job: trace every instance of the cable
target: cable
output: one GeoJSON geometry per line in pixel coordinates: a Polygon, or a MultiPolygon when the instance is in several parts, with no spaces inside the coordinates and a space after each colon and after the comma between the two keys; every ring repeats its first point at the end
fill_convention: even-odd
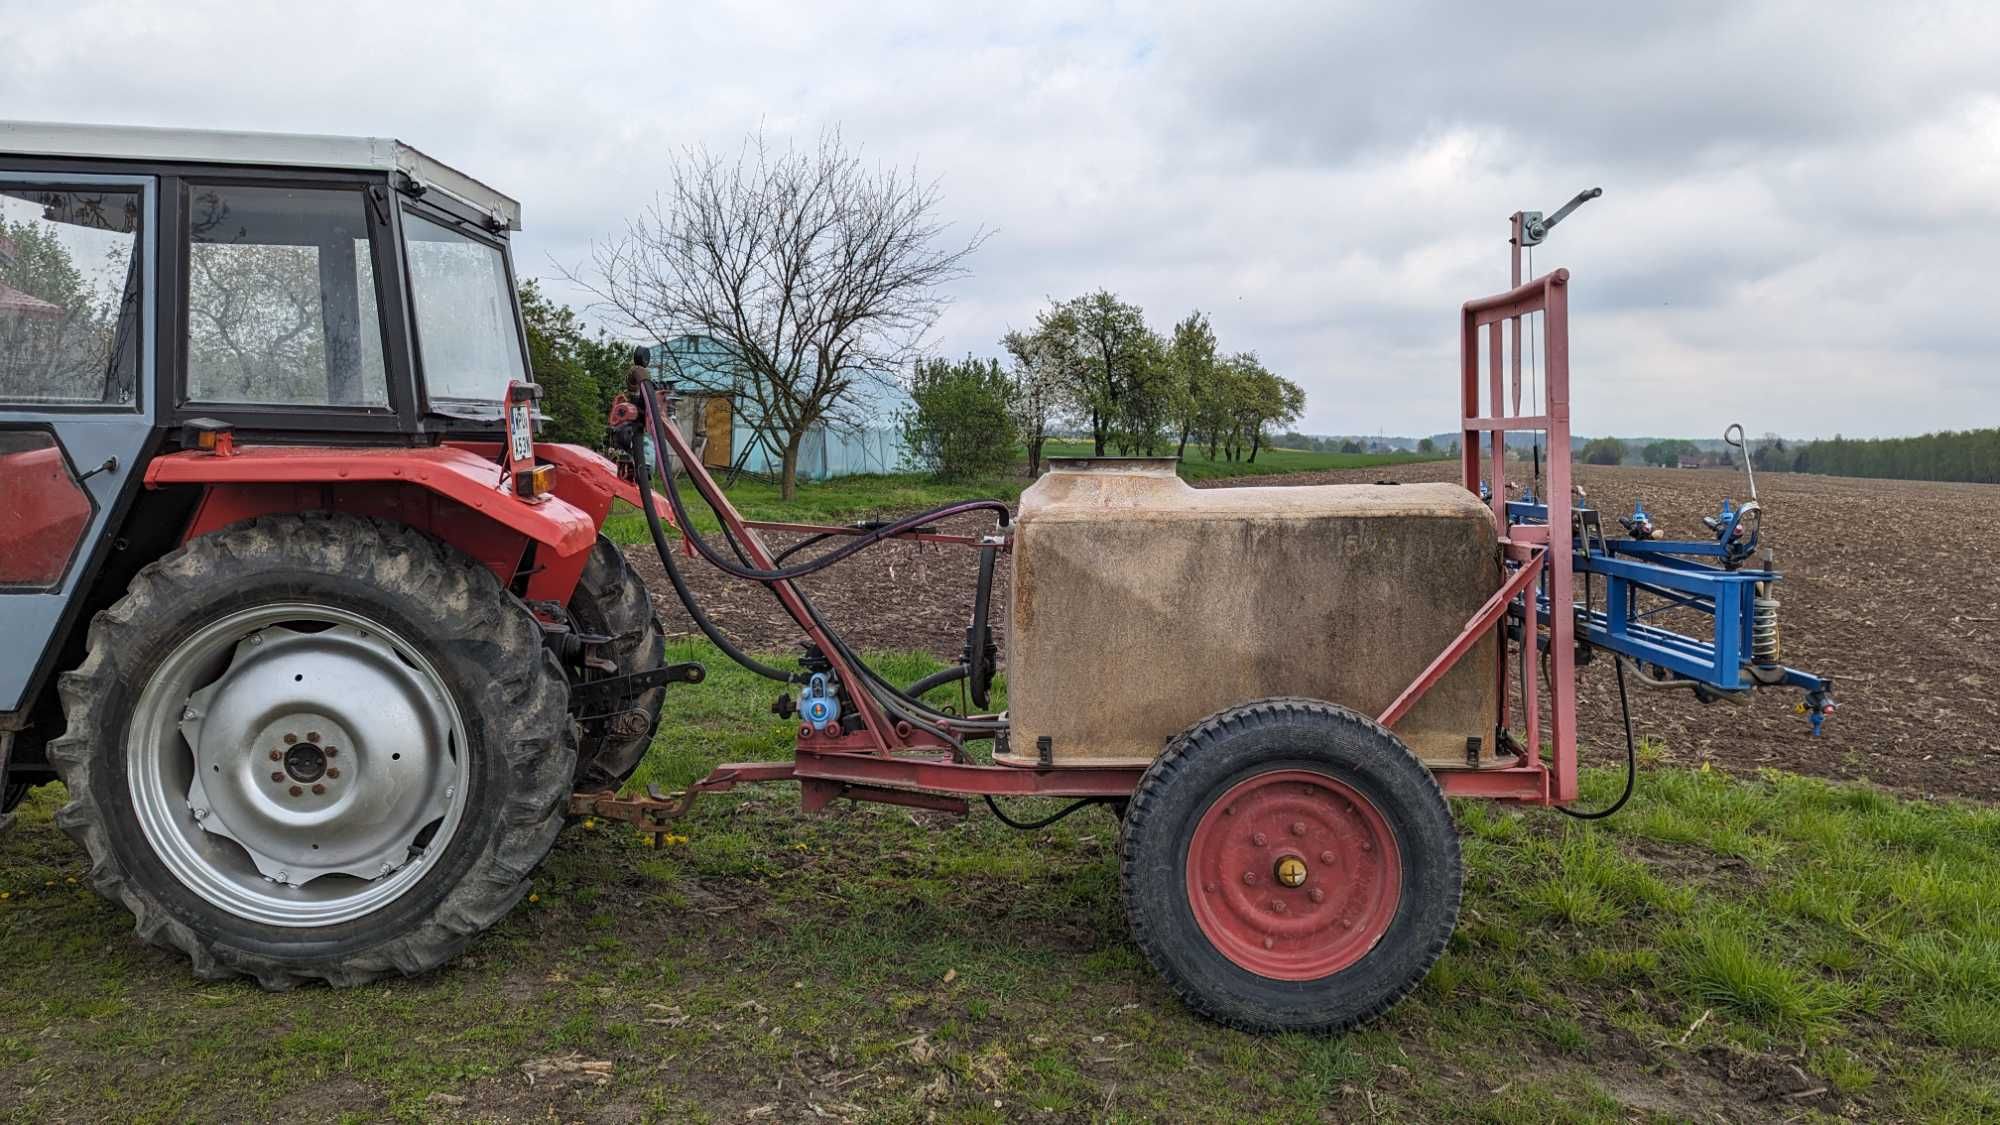
{"type": "Polygon", "coordinates": [[[1084,798],[1047,817],[1038,820],[1026,822],[1018,822],[1009,817],[999,806],[991,795],[986,795],[983,800],[998,819],[1008,826],[1020,830],[1035,830],[1047,827],[1059,821],[1080,809],[1100,802],[1101,798],[1084,798]]]}
{"type": "Polygon", "coordinates": [[[1627,763],[1625,786],[1623,792],[1612,804],[1601,810],[1581,812],[1561,806],[1555,806],[1558,812],[1578,820],[1596,820],[1606,818],[1620,810],[1633,794],[1636,778],[1636,749],[1624,673],[1624,660],[1614,656],[1614,667],[1623,717],[1627,763]]]}

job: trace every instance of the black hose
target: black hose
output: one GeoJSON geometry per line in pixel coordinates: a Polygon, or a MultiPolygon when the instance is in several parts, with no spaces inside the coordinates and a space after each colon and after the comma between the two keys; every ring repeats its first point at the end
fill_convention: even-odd
{"type": "Polygon", "coordinates": [[[989,690],[993,677],[993,670],[987,651],[990,634],[988,619],[997,548],[990,545],[981,545],[972,621],[968,629],[966,659],[968,688],[973,706],[983,711],[989,706],[989,690]]]}
{"type": "Polygon", "coordinates": [[[968,675],[969,670],[965,664],[958,664],[927,676],[900,690],[905,695],[917,699],[938,687],[963,679],[968,675]]]}
{"type": "Polygon", "coordinates": [[[1594,820],[1606,818],[1620,810],[1634,793],[1636,775],[1636,749],[1622,660],[1614,657],[1613,663],[1623,718],[1627,761],[1626,779],[1623,792],[1612,804],[1602,810],[1581,812],[1557,805],[1557,811],[1578,820],[1594,820]]]}
{"type": "MultiPolygon", "coordinates": [[[[939,711],[904,693],[861,660],[825,621],[803,590],[793,587],[793,593],[809,618],[827,638],[844,660],[862,675],[865,682],[857,686],[866,691],[892,716],[934,735],[952,747],[957,755],[964,757],[963,742],[935,724],[947,723],[966,728],[996,731],[1006,729],[1007,724],[1000,721],[971,721],[939,711]]],[[[756,571],[728,565],[692,530],[690,518],[676,488],[671,487],[671,471],[669,467],[669,502],[684,534],[700,553],[726,572],[740,577],[750,574],[781,573],[756,571]]],[[[671,445],[665,441],[657,413],[652,410],[650,402],[642,402],[645,420],[655,446],[670,467],[672,462],[671,445]]],[[[697,488],[704,502],[715,513],[729,547],[748,567],[748,559],[732,534],[717,502],[697,488]]],[[[656,543],[672,574],[672,563],[651,509],[649,490],[643,497],[656,543]]],[[[768,676],[772,673],[730,645],[724,651],[744,666],[768,676]]],[[[776,597],[776,584],[789,578],[748,577],[771,589],[776,597]]],[[[799,569],[808,572],[834,560],[824,556],[799,569]]],[[[676,582],[676,589],[693,609],[692,596],[682,583],[676,582]]],[[[961,506],[968,510],[977,510],[980,506],[999,503],[992,501],[973,501],[961,506]]],[[[704,632],[720,646],[727,641],[704,625],[704,632]]],[[[800,683],[808,678],[802,673],[788,674],[785,682],[800,683]]],[[[912,519],[877,530],[876,535],[895,530],[912,519]]],[[[1006,525],[1007,513],[1004,505],[998,505],[1001,511],[1001,524],[1006,525]]],[[[918,526],[936,513],[929,513],[913,522],[918,526]]]]}
{"type": "Polygon", "coordinates": [[[1083,798],[1047,817],[1034,821],[1018,822],[1009,817],[999,806],[991,795],[986,795],[983,800],[998,819],[1008,826],[1020,830],[1035,830],[1049,826],[1085,807],[1102,802],[1104,798],[1083,798]]]}
{"type": "Polygon", "coordinates": [[[821,532],[809,536],[787,547],[776,555],[773,560],[774,564],[781,563],[787,558],[801,550],[832,537],[837,533],[831,532],[821,532]]]}
{"type": "MultiPolygon", "coordinates": [[[[704,558],[719,569],[741,579],[764,582],[793,580],[813,574],[878,543],[932,522],[981,510],[997,511],[1000,526],[1007,526],[1010,511],[1003,502],[995,500],[961,501],[901,519],[853,538],[840,546],[808,561],[791,567],[764,569],[740,566],[717,551],[694,529],[676,489],[669,487],[668,500],[686,538],[704,558]]],[[[647,411],[646,420],[655,444],[664,450],[670,448],[664,437],[663,424],[656,411],[647,411]]],[[[713,501],[704,495],[704,500],[713,506],[713,501]]]]}
{"type": "MultiPolygon", "coordinates": [[[[805,672],[788,672],[766,664],[745,653],[717,628],[700,607],[673,557],[673,549],[666,539],[658,514],[651,485],[652,466],[648,457],[635,457],[637,483],[641,499],[640,506],[656,550],[669,580],[691,618],[705,636],[733,661],[750,671],[766,678],[789,684],[808,682],[805,672]]],[[[639,399],[649,418],[652,414],[650,395],[640,394],[639,399]]],[[[670,493],[676,491],[670,475],[666,484],[670,493]]]]}

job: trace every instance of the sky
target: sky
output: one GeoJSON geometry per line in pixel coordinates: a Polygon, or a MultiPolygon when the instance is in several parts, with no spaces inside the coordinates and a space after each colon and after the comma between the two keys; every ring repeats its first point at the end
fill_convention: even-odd
{"type": "Polygon", "coordinates": [[[1507,215],[1555,208],[1583,187],[1605,189],[1536,249],[1535,270],[1571,270],[1573,427],[1578,434],[1718,436],[1728,422],[1789,436],[1872,436],[2000,425],[2000,3],[1911,3],[1440,4],[1417,2],[1264,4],[922,3],[456,3],[109,3],[0,0],[0,117],[395,136],[516,196],[525,206],[516,269],[580,308],[590,297],[560,280],[650,202],[685,145],[732,149],[752,131],[808,143],[830,125],[874,159],[935,176],[955,232],[990,231],[931,336],[938,353],[995,355],[1005,330],[1028,326],[1048,300],[1108,287],[1164,329],[1194,308],[1208,313],[1224,351],[1249,350],[1308,391],[1305,432],[1421,435],[1456,428],[1457,305],[1507,286],[1507,215]]]}

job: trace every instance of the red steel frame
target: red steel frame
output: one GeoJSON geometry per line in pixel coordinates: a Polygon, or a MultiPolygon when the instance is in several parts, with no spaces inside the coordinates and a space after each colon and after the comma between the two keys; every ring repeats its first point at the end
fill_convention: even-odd
{"type": "MultiPolygon", "coordinates": [[[[1515,602],[1542,586],[1558,606],[1571,597],[1572,558],[1565,542],[1552,551],[1549,528],[1569,525],[1570,477],[1566,270],[1520,284],[1520,218],[1516,215],[1512,290],[1466,303],[1461,319],[1462,467],[1465,487],[1479,490],[1483,439],[1490,439],[1493,515],[1502,553],[1513,571],[1455,638],[1377,719],[1390,728],[1486,635],[1500,627],[1515,602]],[[1505,434],[1520,429],[1548,433],[1549,525],[1514,525],[1506,517],[1505,434]],[[1547,413],[1521,415],[1521,320],[1539,311],[1545,317],[1547,413]],[[1512,327],[1511,397],[1503,383],[1502,323],[1512,327]],[[1481,413],[1481,331],[1488,347],[1486,413],[1481,413]]],[[[577,795],[573,810],[640,822],[654,830],[684,812],[697,795],[748,782],[798,780],[808,811],[841,797],[963,812],[965,795],[1124,797],[1134,790],[1144,767],[1040,767],[975,764],[928,732],[889,719],[867,692],[854,692],[852,701],[864,725],[857,731],[831,734],[800,725],[792,763],[725,763],[679,797],[622,798],[610,793],[577,795]]],[[[1481,770],[1439,770],[1438,777],[1448,795],[1548,804],[1576,798],[1573,620],[1556,615],[1549,629],[1552,763],[1542,762],[1537,660],[1524,660],[1525,748],[1511,765],[1481,770]]],[[[772,569],[775,563],[756,530],[853,535],[860,529],[743,519],[672,421],[671,391],[655,391],[669,451],[755,568],[772,569]]],[[[790,616],[830,663],[841,682],[860,683],[860,676],[811,617],[792,581],[771,584],[790,616]]],[[[1507,727],[1507,645],[1499,644],[1494,664],[1501,728],[1507,727]]],[[[976,537],[911,530],[898,538],[977,547],[976,537]]],[[[966,740],[991,736],[985,731],[944,721],[938,726],[966,740]]],[[[641,499],[631,483],[619,481],[619,494],[630,503],[641,499]]]]}

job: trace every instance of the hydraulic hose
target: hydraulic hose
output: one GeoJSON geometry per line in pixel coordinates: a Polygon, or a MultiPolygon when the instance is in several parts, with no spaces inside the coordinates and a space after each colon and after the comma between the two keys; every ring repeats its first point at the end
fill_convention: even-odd
{"type": "Polygon", "coordinates": [[[991,795],[985,795],[985,802],[994,815],[1003,823],[1012,828],[1019,830],[1035,830],[1047,827],[1083,808],[1103,802],[1104,798],[1088,797],[1080,799],[1055,813],[1041,819],[1025,822],[1015,821],[1005,813],[991,795]]]}
{"type": "Polygon", "coordinates": [[[970,672],[966,664],[957,664],[925,677],[902,689],[902,693],[914,699],[919,699],[930,691],[936,688],[965,678],[970,672]]]}
{"type": "Polygon", "coordinates": [[[1578,820],[1594,820],[1606,818],[1620,810],[1633,794],[1636,778],[1636,749],[1622,658],[1614,658],[1613,662],[1623,719],[1626,748],[1626,778],[1623,792],[1613,803],[1601,810],[1589,811],[1577,811],[1558,805],[1557,811],[1578,820]]]}
{"type": "MultiPolygon", "coordinates": [[[[658,514],[652,487],[650,458],[642,456],[633,459],[638,467],[636,475],[642,511],[655,548],[669,580],[690,616],[701,632],[727,656],[742,667],[763,677],[789,684],[807,682],[808,678],[803,672],[789,672],[764,663],[745,653],[714,625],[701,608],[674,558],[674,552],[666,538],[658,514]]],[[[650,415],[648,396],[641,394],[640,399],[650,415]]],[[[666,484],[670,493],[676,491],[670,475],[666,484]]]]}
{"type": "MultiPolygon", "coordinates": [[[[740,566],[717,551],[694,529],[676,489],[669,487],[669,503],[686,538],[711,565],[741,579],[763,582],[793,580],[811,575],[880,542],[935,521],[982,510],[996,511],[1000,525],[1006,526],[1009,516],[1007,505],[997,500],[961,501],[901,519],[858,536],[820,556],[794,566],[768,569],[740,566]]],[[[670,449],[665,439],[663,423],[655,410],[645,410],[646,422],[657,448],[670,449]]],[[[713,501],[704,496],[704,500],[713,506],[713,501]]]]}
{"type": "MultiPolygon", "coordinates": [[[[880,528],[838,550],[789,570],[763,570],[749,566],[741,547],[735,540],[715,500],[703,494],[703,499],[721,522],[726,542],[745,565],[731,564],[693,530],[691,519],[671,478],[672,453],[650,395],[641,395],[641,412],[654,444],[668,468],[668,501],[684,535],[703,557],[728,574],[772,587],[797,575],[811,573],[901,531],[921,525],[944,515],[997,507],[1003,527],[1009,517],[1005,505],[995,501],[970,501],[948,506],[880,528]]],[[[860,685],[891,716],[935,735],[963,756],[963,741],[935,724],[943,723],[983,730],[1004,730],[1008,724],[998,721],[972,722],[938,711],[898,689],[860,659],[820,615],[804,591],[794,588],[793,592],[807,615],[836,649],[839,655],[863,676],[860,685]]],[[[790,683],[804,683],[808,677],[802,672],[784,672],[755,660],[727,640],[702,614],[679,572],[659,522],[650,487],[642,484],[642,508],[654,541],[675,588],[706,636],[738,663],[760,675],[790,683]]]]}

